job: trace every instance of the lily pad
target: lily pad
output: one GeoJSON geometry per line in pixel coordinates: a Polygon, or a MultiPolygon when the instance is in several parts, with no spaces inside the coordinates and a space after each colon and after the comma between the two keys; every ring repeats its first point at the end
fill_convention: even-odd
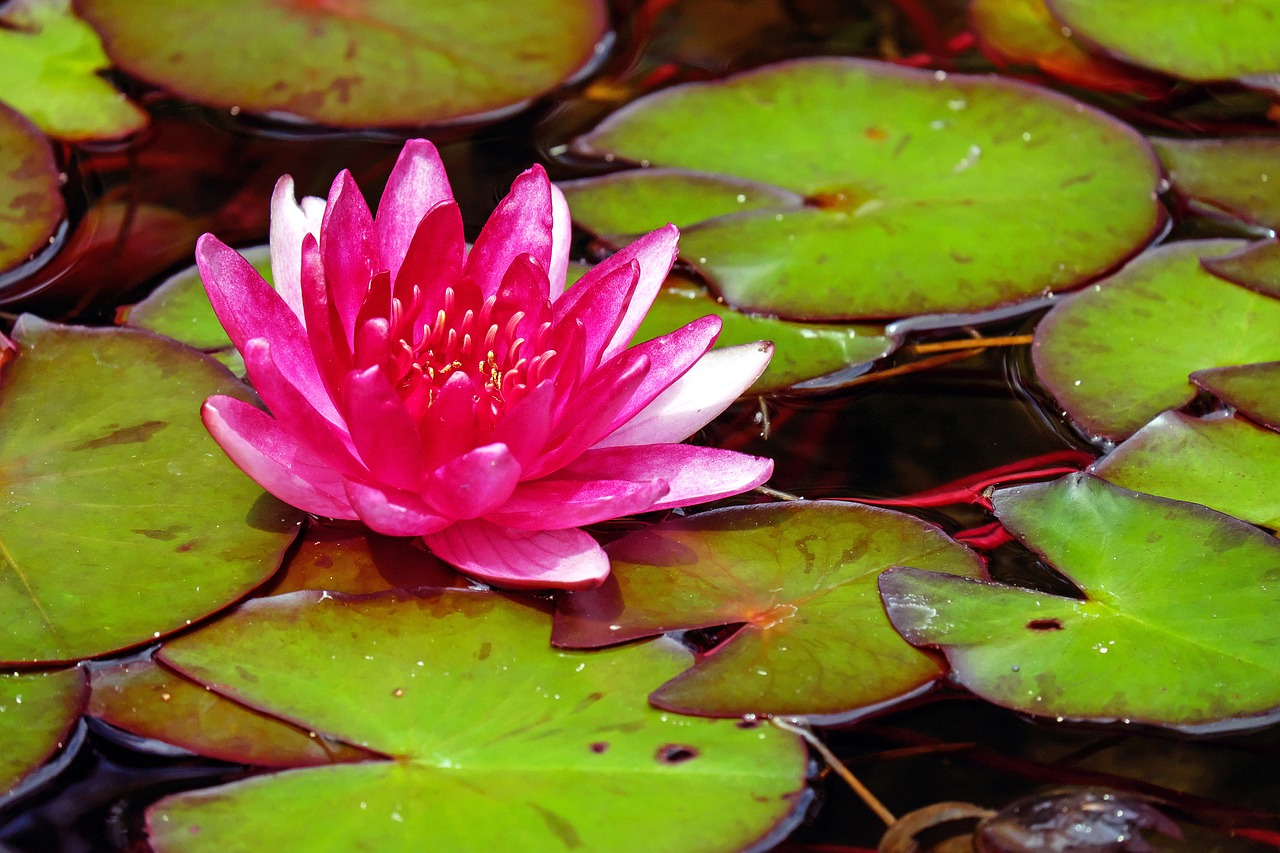
{"type": "Polygon", "coordinates": [[[516,109],[578,74],[592,62],[607,30],[606,8],[600,0],[533,0],[518,4],[489,0],[456,4],[421,3],[410,0],[292,4],[264,4],[251,0],[230,0],[212,5],[192,0],[161,0],[140,6],[130,0],[74,0],[74,10],[96,28],[112,61],[128,73],[202,103],[258,113],[281,114],[320,124],[344,127],[427,125],[486,117],[516,109]]]}
{"type": "Polygon", "coordinates": [[[1273,430],[1280,430],[1280,361],[1197,371],[1190,377],[1195,384],[1208,391],[1250,418],[1273,430]]]}
{"type": "Polygon", "coordinates": [[[1090,433],[1116,439],[1130,435],[1163,410],[1180,407],[1195,396],[1195,388],[1187,377],[1193,371],[1220,366],[1280,360],[1280,300],[1261,295],[1210,274],[1200,266],[1201,256],[1220,255],[1240,247],[1239,241],[1186,241],[1151,250],[1108,279],[1062,301],[1038,324],[1032,353],[1037,375],[1074,421],[1090,433]]]}
{"type": "Polygon", "coordinates": [[[221,692],[310,728],[391,756],[391,760],[293,771],[167,797],[147,812],[151,844],[159,851],[259,849],[318,850],[556,850],[737,850],[790,825],[802,806],[806,755],[796,737],[768,726],[747,730],[731,722],[675,718],[647,706],[643,692],[687,666],[691,655],[673,642],[659,641],[592,653],[556,651],[547,646],[548,614],[493,593],[457,590],[419,598],[391,593],[360,597],[306,592],[255,600],[197,633],[173,641],[160,652],[166,662],[221,692]]]}
{"type": "Polygon", "coordinates": [[[1031,65],[1060,80],[1100,91],[1158,93],[1168,88],[1157,77],[1134,67],[1091,52],[1077,41],[1050,13],[1044,0],[970,0],[969,17],[983,51],[995,61],[1031,65]]]}
{"type": "Polygon", "coordinates": [[[377,755],[304,729],[239,704],[147,659],[106,664],[93,669],[91,698],[88,713],[132,734],[150,738],[208,757],[233,762],[272,767],[299,767],[368,760],[377,755]]]}
{"type": "Polygon", "coordinates": [[[366,594],[394,590],[471,586],[469,581],[423,547],[418,540],[383,536],[358,525],[335,523],[330,526],[314,522],[309,525],[300,545],[290,558],[284,570],[264,592],[268,594],[282,594],[302,590],[323,590],[353,594],[366,594]]]}
{"type": "Polygon", "coordinates": [[[881,588],[890,621],[912,643],[940,647],[946,654],[957,682],[989,701],[1024,712],[1062,718],[1149,723],[1177,727],[1236,727],[1263,723],[1280,705],[1280,660],[1274,653],[1280,634],[1275,618],[1280,596],[1280,542],[1250,524],[1195,505],[1132,492],[1079,473],[1056,481],[998,491],[992,500],[1002,523],[1079,587],[1084,597],[1077,599],[913,569],[893,569],[881,578],[881,588]]]}
{"type": "MultiPolygon", "coordinates": [[[[1238,139],[1151,139],[1152,143],[1179,195],[1190,200],[1199,208],[1270,228],[1280,226],[1280,138],[1255,137],[1238,139]]],[[[1275,7],[1280,15],[1280,2],[1275,7]]]]}
{"type": "Polygon", "coordinates": [[[0,656],[0,661],[62,661],[94,656],[159,638],[232,603],[271,576],[298,530],[300,514],[267,495],[234,467],[204,430],[198,414],[201,401],[215,392],[252,400],[252,394],[209,359],[168,339],[138,331],[54,326],[27,315],[18,322],[14,336],[22,351],[6,368],[0,386],[0,524],[0,656]]]}
{"type": "Polygon", "coordinates": [[[0,274],[18,266],[48,244],[65,215],[65,206],[60,190],[59,171],[52,149],[42,133],[20,114],[0,103],[0,171],[0,274]]]}
{"type": "Polygon", "coordinates": [[[713,82],[678,86],[647,96],[620,110],[572,145],[577,153],[668,167],[578,182],[571,187],[580,225],[608,232],[672,218],[682,229],[681,252],[735,308],[794,319],[831,320],[981,311],[1078,285],[1122,262],[1150,239],[1164,219],[1155,197],[1159,170],[1149,147],[1133,130],[1076,101],[1016,81],[929,72],[858,59],[824,58],[782,62],[713,82]],[[767,187],[748,194],[743,180],[767,187]],[[703,132],[712,115],[715,132],[703,132]]]}
{"type": "Polygon", "coordinates": [[[1199,504],[1250,522],[1280,529],[1280,435],[1236,417],[1196,418],[1168,411],[1153,420],[1089,469],[1098,476],[1128,489],[1199,504]]]}
{"type": "Polygon", "coordinates": [[[47,762],[66,742],[72,728],[80,718],[88,695],[88,687],[83,672],[77,668],[56,671],[0,674],[0,792],[7,793],[47,762]]]}
{"type": "Polygon", "coordinates": [[[1280,3],[1275,0],[1046,0],[1055,17],[1077,34],[1123,60],[1182,78],[1199,81],[1221,80],[1280,69],[1280,3]]]}
{"type": "Polygon", "coordinates": [[[665,684],[650,697],[657,706],[684,713],[733,717],[752,712],[848,719],[919,691],[944,674],[936,660],[909,647],[888,625],[876,591],[876,578],[888,566],[907,564],[976,578],[983,573],[978,556],[918,518],[892,511],[840,502],[794,502],[717,510],[667,522],[636,532],[608,546],[613,571],[602,587],[560,597],[552,639],[557,646],[596,647],[669,631],[744,623],[740,629],[684,673],[665,684]]]}
{"type": "Polygon", "coordinates": [[[1229,254],[1202,259],[1202,265],[1213,274],[1263,294],[1280,298],[1280,240],[1273,239],[1250,243],[1238,250],[1229,254]]]}
{"type": "Polygon", "coordinates": [[[0,91],[5,102],[26,116],[45,133],[69,141],[115,139],[135,133],[148,125],[148,115],[98,74],[110,66],[96,32],[70,11],[70,0],[10,0],[0,13],[0,54],[6,58],[0,65],[0,91]]]}

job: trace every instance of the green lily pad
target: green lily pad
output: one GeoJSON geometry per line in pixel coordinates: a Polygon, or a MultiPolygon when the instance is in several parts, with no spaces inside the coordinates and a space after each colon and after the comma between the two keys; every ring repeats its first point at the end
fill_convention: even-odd
{"type": "Polygon", "coordinates": [[[160,653],[166,662],[214,689],[309,728],[390,755],[393,760],[292,771],[168,797],[147,812],[151,844],[158,850],[423,850],[738,850],[794,821],[803,799],[806,753],[795,737],[771,727],[745,729],[731,722],[677,718],[649,707],[644,692],[689,664],[690,654],[673,642],[659,641],[592,653],[557,651],[547,645],[547,613],[494,593],[457,590],[416,597],[391,593],[359,597],[310,592],[254,600],[208,627],[169,643],[160,653]]]}
{"type": "Polygon", "coordinates": [[[591,63],[607,28],[606,8],[600,0],[533,0],[515,5],[496,0],[443,4],[396,0],[265,5],[254,0],[231,0],[212,5],[194,0],[160,0],[141,7],[129,0],[74,0],[74,10],[96,28],[112,61],[128,73],[202,103],[258,113],[283,114],[316,123],[342,127],[417,126],[478,118],[516,109],[578,74],[591,63]]]}
{"type": "Polygon", "coordinates": [[[1151,74],[1089,51],[1055,20],[1043,0],[970,0],[969,19],[983,51],[995,61],[1031,65],[1056,78],[1074,84],[1101,91],[1134,91],[1156,93],[1166,88],[1151,74]]]}
{"type": "MultiPolygon", "coordinates": [[[[1179,195],[1192,201],[1198,209],[1227,215],[1249,223],[1269,227],[1280,226],[1280,139],[1267,137],[1235,139],[1152,139],[1151,142],[1179,195]]],[[[1280,14],[1280,2],[1275,6],[1280,14]]]]}
{"type": "Polygon", "coordinates": [[[232,603],[271,576],[298,530],[300,514],[267,495],[228,460],[205,431],[198,414],[202,400],[215,392],[251,399],[250,392],[209,359],[168,339],[138,331],[54,326],[27,315],[18,322],[14,336],[22,351],[5,369],[0,391],[0,531],[0,661],[62,661],[94,656],[159,638],[232,603]]]}
{"type": "Polygon", "coordinates": [[[1213,394],[1245,415],[1271,429],[1280,431],[1280,361],[1197,371],[1189,377],[1197,385],[1213,394]]]}
{"type": "Polygon", "coordinates": [[[383,536],[358,525],[336,522],[329,526],[318,523],[311,523],[282,573],[263,591],[267,594],[282,594],[303,590],[325,590],[350,594],[368,594],[385,591],[470,586],[469,581],[423,547],[418,540],[383,536]]]}
{"type": "Polygon", "coordinates": [[[1054,15],[1072,31],[1126,61],[1186,79],[1199,81],[1220,80],[1280,69],[1280,3],[1275,0],[1046,0],[1054,15]]]}
{"type": "Polygon", "coordinates": [[[1133,490],[1199,504],[1250,522],[1280,529],[1280,434],[1233,417],[1196,418],[1168,411],[1153,420],[1089,469],[1114,484],[1133,490]]]}
{"type": "Polygon", "coordinates": [[[11,0],[0,14],[0,54],[6,58],[0,65],[0,91],[5,102],[26,116],[45,133],[69,141],[116,139],[136,132],[147,126],[149,116],[98,74],[111,65],[94,30],[70,12],[70,0],[11,0]]]}
{"type": "Polygon", "coordinates": [[[1280,240],[1273,239],[1250,243],[1238,250],[1229,254],[1202,259],[1202,265],[1215,275],[1267,295],[1280,298],[1280,240]]]}
{"type": "Polygon", "coordinates": [[[272,767],[300,767],[369,760],[378,756],[243,706],[149,660],[134,660],[96,666],[92,674],[92,692],[87,713],[133,734],[153,739],[208,757],[233,762],[272,767]]]}
{"type": "Polygon", "coordinates": [[[0,792],[8,793],[50,759],[66,742],[72,728],[80,718],[88,695],[88,686],[83,672],[75,668],[46,672],[0,674],[0,792]]]}
{"type": "Polygon", "coordinates": [[[801,323],[744,314],[710,298],[702,288],[678,275],[671,275],[636,333],[637,342],[660,336],[708,314],[720,316],[724,325],[715,347],[723,347],[769,339],[775,345],[774,353],[769,365],[749,391],[763,392],[795,387],[803,388],[836,386],[843,379],[865,372],[872,363],[894,351],[901,338],[885,335],[883,326],[801,323]]]}
{"type": "Polygon", "coordinates": [[[20,114],[0,103],[0,171],[0,274],[22,263],[48,244],[65,215],[65,206],[60,190],[59,170],[51,147],[41,132],[20,114]]]}
{"type": "Polygon", "coordinates": [[[682,713],[734,717],[751,712],[846,719],[917,692],[944,674],[936,660],[909,647],[888,625],[876,591],[876,578],[887,566],[907,564],[978,578],[983,570],[977,555],[918,518],[892,511],[840,502],[794,502],[717,510],[667,522],[636,532],[608,546],[613,572],[602,587],[560,597],[552,639],[557,646],[596,647],[668,631],[743,623],[743,627],[683,674],[661,686],[650,698],[655,705],[682,713]]]}
{"type": "Polygon", "coordinates": [[[1280,660],[1274,652],[1280,633],[1275,617],[1280,598],[1280,542],[1252,525],[1195,505],[1131,492],[1079,473],[1050,483],[1000,490],[993,499],[997,515],[1007,527],[1082,590],[1082,600],[914,569],[893,569],[880,579],[889,620],[912,643],[940,647],[947,655],[956,681],[986,700],[1032,714],[1101,721],[1123,720],[1179,727],[1235,727],[1258,724],[1280,707],[1280,660]]]}
{"type": "Polygon", "coordinates": [[[571,188],[579,224],[605,233],[673,219],[682,229],[681,252],[735,308],[794,319],[831,320],[982,311],[1074,286],[1115,266],[1143,246],[1163,222],[1155,197],[1159,173],[1151,150],[1132,130],[1077,102],[1019,82],[921,71],[854,58],[791,60],[714,82],[674,86],[631,103],[572,145],[577,153],[668,167],[577,182],[571,188]],[[768,188],[748,194],[744,179],[768,188]],[[715,132],[701,132],[712,115],[715,132]]]}
{"type": "Polygon", "coordinates": [[[1280,359],[1280,301],[1248,290],[1210,274],[1200,264],[1201,256],[1224,254],[1242,245],[1237,241],[1187,241],[1168,245],[1148,252],[1111,277],[1060,302],[1038,325],[1032,352],[1037,375],[1071,417],[1089,433],[1117,439],[1128,436],[1163,410],[1180,407],[1195,396],[1188,374],[1206,368],[1280,359]]]}

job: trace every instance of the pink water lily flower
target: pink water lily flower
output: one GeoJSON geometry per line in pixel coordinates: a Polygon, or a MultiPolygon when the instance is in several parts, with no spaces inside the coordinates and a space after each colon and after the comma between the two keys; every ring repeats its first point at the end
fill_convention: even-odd
{"type": "Polygon", "coordinates": [[[570,223],[565,199],[537,165],[519,176],[468,252],[460,214],[436,149],[424,139],[405,144],[374,216],[348,171],[337,176],[327,199],[295,200],[292,179],[282,177],[272,199],[270,247],[275,290],[236,252],[206,233],[195,255],[213,307],[247,366],[249,377],[270,414],[233,398],[215,395],[203,404],[203,423],[233,461],[268,492],[316,516],[360,520],[384,535],[421,537],[434,553],[470,575],[507,587],[580,587],[598,584],[609,572],[608,556],[580,526],[643,511],[684,506],[742,492],[768,479],[771,460],[680,443],[718,414],[759,376],[773,348],[762,343],[710,351],[722,323],[707,316],[670,334],[630,346],[677,253],[673,225],[648,234],[603,262],[565,291],[570,223]]]}

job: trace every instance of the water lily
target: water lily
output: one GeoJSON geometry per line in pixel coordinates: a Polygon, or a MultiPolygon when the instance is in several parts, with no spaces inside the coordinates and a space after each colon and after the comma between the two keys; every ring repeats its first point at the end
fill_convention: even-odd
{"type": "Polygon", "coordinates": [[[632,346],[632,339],[677,254],[674,226],[653,231],[604,261],[566,292],[570,223],[566,201],[537,165],[519,176],[468,252],[459,211],[437,152],[429,142],[417,139],[405,145],[374,215],[348,172],[338,175],[327,198],[296,201],[291,178],[280,179],[272,201],[270,248],[275,290],[236,252],[206,233],[197,246],[197,261],[213,306],[246,363],[249,377],[268,411],[225,396],[211,397],[202,408],[205,425],[232,460],[267,491],[316,516],[361,520],[376,532],[421,538],[434,553],[470,575],[508,587],[581,587],[596,584],[608,574],[608,557],[582,526],[638,512],[684,506],[742,492],[765,481],[773,468],[769,459],[680,443],[717,415],[758,377],[772,353],[768,343],[712,350],[721,322],[711,315],[659,338],[632,346]]]}

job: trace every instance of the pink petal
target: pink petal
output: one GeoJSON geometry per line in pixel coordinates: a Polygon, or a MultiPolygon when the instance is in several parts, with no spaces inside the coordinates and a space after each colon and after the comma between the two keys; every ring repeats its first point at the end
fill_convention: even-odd
{"type": "Polygon", "coordinates": [[[496,426],[491,437],[494,442],[501,442],[507,445],[513,455],[523,467],[530,467],[545,446],[553,425],[556,401],[554,383],[549,378],[528,391],[526,395],[509,406],[496,426]]]}
{"type": "Polygon", "coordinates": [[[480,443],[478,426],[474,409],[476,392],[474,382],[467,373],[459,371],[452,374],[438,391],[435,399],[418,422],[420,431],[426,469],[431,470],[474,448],[480,443]]]}
{"type": "Polygon", "coordinates": [[[444,464],[430,474],[422,491],[424,498],[440,513],[454,519],[469,519],[479,517],[504,504],[510,497],[520,479],[521,467],[505,444],[496,443],[476,448],[444,464]]]}
{"type": "Polygon", "coordinates": [[[412,237],[395,280],[394,294],[408,307],[409,294],[415,286],[419,290],[422,304],[417,307],[419,322],[429,324],[435,321],[438,310],[442,307],[445,288],[455,285],[460,277],[464,261],[465,246],[463,223],[458,205],[451,201],[439,204],[426,214],[412,237]]]}
{"type": "Polygon", "coordinates": [[[551,260],[547,270],[550,287],[548,295],[553,302],[563,294],[566,281],[572,232],[570,209],[565,196],[558,186],[550,184],[553,216],[551,260]]]}
{"type": "Polygon", "coordinates": [[[508,268],[518,255],[529,253],[544,270],[549,269],[551,260],[553,217],[550,183],[541,166],[535,166],[517,177],[508,196],[502,200],[481,231],[466,261],[465,274],[480,286],[485,299],[496,292],[508,268]]]}
{"type": "Polygon", "coordinates": [[[336,309],[349,339],[354,328],[356,317],[374,272],[376,246],[373,219],[366,202],[349,171],[343,170],[333,182],[321,229],[320,246],[325,282],[330,294],[330,302],[336,309]]]}
{"type": "Polygon", "coordinates": [[[344,390],[348,429],[357,452],[371,474],[379,483],[414,492],[420,488],[426,475],[420,435],[417,426],[380,364],[364,370],[348,373],[344,390]]]}
{"type": "Polygon", "coordinates": [[[764,370],[773,352],[773,345],[767,341],[710,351],[687,373],[633,417],[595,445],[596,448],[680,442],[692,435],[721,413],[755,381],[764,370]]]}
{"type": "Polygon", "coordinates": [[[357,515],[345,498],[341,477],[304,448],[271,417],[255,407],[238,399],[217,395],[205,401],[201,411],[202,420],[213,438],[236,465],[262,487],[286,503],[313,514],[332,518],[355,519],[357,515]]]}
{"type": "Polygon", "coordinates": [[[438,532],[451,524],[453,520],[444,518],[433,512],[429,506],[416,495],[398,490],[374,487],[349,479],[345,484],[348,499],[361,520],[376,532],[390,536],[421,536],[438,532]]]}
{"type": "Polygon", "coordinates": [[[585,286],[591,291],[567,307],[568,300],[562,300],[553,306],[556,324],[581,322],[585,332],[583,362],[586,369],[593,369],[597,366],[606,347],[616,332],[626,312],[629,300],[633,297],[639,278],[638,265],[633,262],[602,276],[593,277],[592,282],[585,286]]]}
{"type": "Polygon", "coordinates": [[[273,357],[285,376],[325,418],[335,422],[341,421],[322,379],[301,321],[277,294],[242,256],[210,234],[205,234],[198,241],[195,256],[212,306],[233,344],[243,352],[251,339],[262,338],[271,342],[273,357]]]}
{"type": "Polygon", "coordinates": [[[271,200],[270,251],[274,288],[298,318],[303,319],[299,264],[302,240],[308,232],[318,239],[324,207],[323,200],[312,198],[305,199],[306,206],[300,206],[295,199],[294,182],[290,175],[285,175],[278,180],[271,200]]]}
{"type": "Polygon", "coordinates": [[[488,514],[485,518],[493,523],[524,530],[551,530],[578,527],[653,509],[668,491],[667,483],[657,478],[638,481],[614,480],[581,480],[556,478],[521,483],[509,499],[500,509],[488,514]]]}
{"type": "Polygon", "coordinates": [[[330,304],[330,293],[326,285],[319,247],[315,238],[308,233],[303,239],[301,254],[301,284],[306,331],[312,354],[330,398],[336,399],[340,396],[342,379],[350,369],[352,348],[335,307],[330,304]]]}
{"type": "Polygon", "coordinates": [[[609,574],[609,559],[592,537],[580,530],[529,531],[515,530],[477,519],[457,523],[438,533],[425,536],[424,541],[435,554],[468,574],[499,586],[511,588],[556,588],[579,589],[597,586],[609,574]]]}
{"type": "Polygon", "coordinates": [[[639,481],[648,478],[659,478],[668,484],[670,491],[650,508],[658,510],[710,501],[744,492],[766,481],[773,472],[773,460],[725,450],[682,444],[658,444],[630,447],[617,447],[588,450],[555,476],[590,479],[639,481]]]}
{"type": "Polygon", "coordinates": [[[592,268],[580,281],[567,291],[561,301],[582,299],[590,290],[595,280],[635,261],[639,264],[640,276],[635,292],[619,325],[604,352],[604,359],[610,358],[627,348],[661,288],[677,254],[678,230],[670,224],[638,239],[592,268]]]}
{"type": "Polygon", "coordinates": [[[426,139],[414,139],[406,142],[391,173],[378,207],[375,221],[382,269],[386,269],[394,280],[423,217],[436,205],[454,200],[445,170],[435,146],[426,139]]]}

